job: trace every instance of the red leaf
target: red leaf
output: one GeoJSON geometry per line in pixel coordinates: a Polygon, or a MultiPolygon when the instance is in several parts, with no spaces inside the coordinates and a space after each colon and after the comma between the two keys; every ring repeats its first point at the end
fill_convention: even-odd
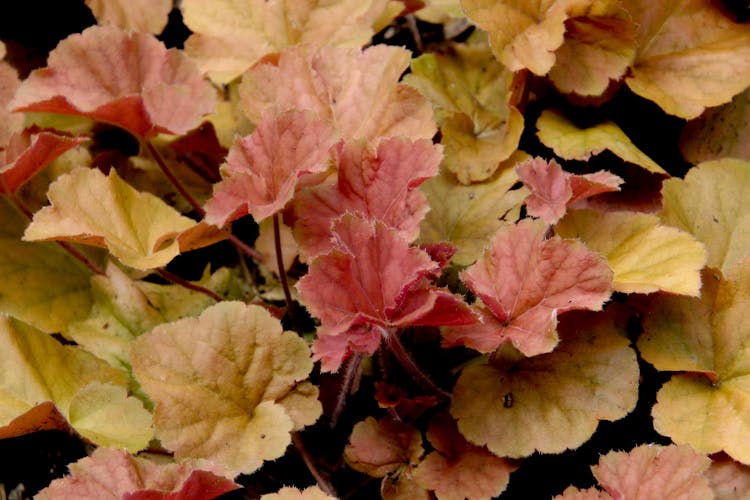
{"type": "Polygon", "coordinates": [[[183,134],[199,125],[202,117],[213,110],[216,92],[203,77],[196,65],[178,50],[168,49],[153,36],[143,33],[132,33],[110,26],[94,26],[63,40],[49,55],[47,68],[36,70],[22,83],[9,107],[16,110],[59,113],[84,116],[121,127],[139,137],[149,137],[161,133],[183,134]]]}
{"type": "Polygon", "coordinates": [[[324,171],[327,167],[326,161],[330,149],[335,142],[334,131],[322,121],[317,120],[311,112],[288,111],[279,115],[266,114],[252,134],[246,137],[237,139],[229,152],[223,172],[226,178],[214,187],[213,198],[206,203],[206,221],[220,226],[247,213],[251,214],[256,221],[260,221],[281,210],[293,196],[298,179],[301,174],[324,171]]]}
{"type": "Polygon", "coordinates": [[[210,500],[226,493],[241,488],[238,484],[229,479],[204,470],[194,470],[184,482],[180,490],[175,492],[168,492],[152,489],[139,491],[131,493],[127,493],[123,495],[123,500],[192,500],[197,499],[206,500],[210,500]]]}
{"type": "Polygon", "coordinates": [[[551,351],[557,343],[556,326],[556,314],[575,309],[599,310],[612,291],[612,272],[603,257],[586,249],[582,242],[554,237],[545,241],[546,225],[526,219],[515,225],[501,228],[492,241],[490,247],[479,261],[460,274],[467,286],[485,303],[477,308],[482,322],[474,325],[444,329],[444,346],[466,345],[482,352],[491,352],[507,341],[511,341],[527,357],[551,351]]]}
{"type": "Polygon", "coordinates": [[[312,257],[322,254],[331,249],[331,224],[334,219],[348,212],[368,218],[375,218],[396,229],[409,243],[418,236],[420,223],[429,209],[425,195],[416,188],[427,179],[437,174],[442,155],[441,147],[428,140],[411,141],[404,138],[390,138],[382,141],[374,152],[365,142],[347,142],[339,145],[337,157],[338,169],[338,181],[335,185],[325,184],[300,192],[294,203],[297,220],[294,227],[295,236],[305,252],[312,257]]]}

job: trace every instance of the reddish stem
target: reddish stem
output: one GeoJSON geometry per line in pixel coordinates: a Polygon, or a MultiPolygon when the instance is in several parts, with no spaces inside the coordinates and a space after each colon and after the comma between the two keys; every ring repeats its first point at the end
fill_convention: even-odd
{"type": "Polygon", "coordinates": [[[287,275],[285,269],[281,244],[279,213],[273,215],[274,240],[277,266],[279,278],[284,294],[287,306],[287,313],[290,319],[294,320],[294,304],[288,284],[287,275]]]}
{"type": "Polygon", "coordinates": [[[339,418],[343,412],[346,401],[357,377],[361,366],[362,354],[353,354],[345,363],[345,367],[342,376],[341,386],[338,392],[333,410],[330,417],[330,427],[333,428],[337,425],[339,418]]]}
{"type": "Polygon", "coordinates": [[[213,299],[217,302],[221,302],[223,300],[221,296],[206,288],[186,280],[166,270],[167,269],[155,269],[161,276],[168,280],[186,288],[206,295],[213,299]]]}
{"type": "Polygon", "coordinates": [[[295,431],[291,433],[293,442],[296,449],[297,449],[307,468],[316,481],[319,488],[329,495],[337,498],[337,493],[330,483],[321,473],[317,468],[312,458],[305,447],[299,432],[295,431]]]}

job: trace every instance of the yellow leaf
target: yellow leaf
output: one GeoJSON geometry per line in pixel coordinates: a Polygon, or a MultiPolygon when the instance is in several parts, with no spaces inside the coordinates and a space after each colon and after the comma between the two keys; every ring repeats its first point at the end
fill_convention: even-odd
{"type": "Polygon", "coordinates": [[[461,4],[466,14],[477,26],[489,32],[492,48],[498,60],[512,71],[516,71],[526,68],[538,76],[545,76],[555,63],[555,51],[562,45],[565,31],[565,22],[568,18],[581,13],[591,4],[591,0],[463,0],[461,4]]]}
{"type": "Polygon", "coordinates": [[[720,5],[711,0],[680,0],[657,2],[649,0],[624,0],[623,4],[638,27],[636,37],[638,49],[630,75],[626,80],[627,85],[637,94],[655,102],[668,113],[688,119],[698,116],[707,107],[723,104],[750,85],[750,25],[734,23],[720,5]]]}
{"type": "Polygon", "coordinates": [[[172,1],[168,0],[85,0],[86,4],[91,10],[99,24],[111,24],[127,30],[158,34],[163,31],[168,21],[168,15],[172,8],[172,1]]]}
{"type": "MultiPolygon", "coordinates": [[[[470,265],[483,253],[485,247],[504,221],[513,222],[518,218],[521,205],[529,192],[526,187],[510,190],[519,180],[514,168],[504,168],[491,179],[483,183],[462,186],[451,173],[444,172],[426,181],[420,188],[426,195],[431,208],[421,225],[419,243],[449,241],[459,249],[452,261],[460,265],[470,265]]],[[[524,160],[527,155],[518,151],[506,164],[511,165],[524,160]]]]}
{"type": "Polygon", "coordinates": [[[559,453],[579,446],[590,438],[600,420],[615,420],[623,417],[634,408],[638,397],[638,367],[635,354],[629,347],[629,340],[615,329],[607,313],[585,314],[566,313],[562,316],[559,331],[563,340],[553,352],[521,360],[506,369],[483,365],[473,365],[463,370],[454,388],[451,413],[458,421],[459,430],[471,443],[486,447],[496,455],[506,457],[525,457],[536,451],[543,453],[559,453]]]}
{"type": "Polygon", "coordinates": [[[637,148],[617,125],[613,122],[608,121],[586,129],[581,129],[576,126],[556,110],[545,110],[537,121],[537,135],[542,143],[553,150],[557,156],[567,160],[580,160],[585,161],[605,150],[609,150],[623,160],[638,165],[651,172],[669,175],[662,168],[637,148]]]}
{"type": "Polygon", "coordinates": [[[134,373],[145,391],[156,403],[154,422],[157,438],[178,457],[206,458],[238,472],[249,473],[260,467],[265,460],[272,460],[282,456],[291,440],[290,431],[316,420],[323,409],[317,399],[317,389],[304,381],[312,368],[311,354],[305,341],[293,332],[283,332],[280,323],[263,308],[238,302],[223,302],[207,308],[198,318],[187,318],[161,325],[134,341],[131,352],[134,373]]]}
{"type": "Polygon", "coordinates": [[[604,213],[587,210],[572,211],[556,226],[556,233],[566,238],[580,238],[591,249],[605,256],[614,273],[614,290],[626,293],[651,293],[660,290],[678,294],[698,296],[701,285],[700,272],[706,261],[706,249],[688,233],[675,228],[661,225],[655,215],[631,212],[608,212],[604,213]]]}
{"type": "Polygon", "coordinates": [[[49,333],[59,332],[65,329],[68,323],[85,317],[91,307],[92,301],[89,279],[92,273],[86,267],[57,245],[48,243],[30,243],[20,241],[26,222],[10,205],[5,199],[0,199],[0,281],[0,311],[11,315],[37,328],[49,333]]]}
{"type": "Polygon", "coordinates": [[[126,265],[145,270],[165,265],[181,251],[175,237],[197,225],[194,221],[182,215],[158,198],[150,194],[139,192],[120,179],[114,168],[107,177],[96,169],[80,168],[58,178],[49,188],[48,197],[53,204],[38,211],[24,234],[24,240],[68,240],[105,247],[116,257],[126,265]]]}
{"type": "Polygon", "coordinates": [[[523,129],[523,117],[516,108],[507,104],[512,76],[505,68],[496,61],[487,43],[482,40],[469,44],[450,44],[445,52],[425,54],[412,61],[410,74],[404,78],[404,82],[416,88],[431,101],[436,111],[437,122],[442,134],[441,142],[445,147],[444,165],[464,183],[482,181],[492,176],[502,161],[507,160],[517,148],[523,129]]]}
{"type": "Polygon", "coordinates": [[[750,436],[750,423],[747,418],[750,408],[750,260],[744,259],[723,277],[720,271],[708,269],[704,274],[704,286],[701,298],[689,298],[664,295],[654,300],[652,312],[646,317],[643,334],[637,344],[644,358],[659,370],[688,372],[675,374],[659,391],[656,404],[652,410],[655,429],[678,444],[688,443],[696,450],[706,453],[724,451],[736,460],[746,464],[750,463],[750,449],[746,446],[750,436]]]}
{"type": "Polygon", "coordinates": [[[725,273],[748,252],[750,242],[750,162],[731,159],[704,162],[691,169],[684,179],[668,179],[663,186],[664,209],[661,216],[663,223],[688,231],[704,244],[708,252],[708,266],[720,268],[725,273]]]}
{"type": "Polygon", "coordinates": [[[286,1],[282,0],[184,0],[181,7],[185,24],[193,33],[185,44],[185,51],[197,61],[202,70],[216,83],[225,84],[236,78],[263,56],[297,44],[312,44],[318,46],[361,47],[374,35],[373,24],[384,22],[380,17],[386,11],[393,13],[387,0],[286,1]]]}
{"type": "Polygon", "coordinates": [[[0,425],[4,425],[17,416],[44,401],[52,401],[69,422],[86,437],[98,444],[115,443],[119,446],[125,446],[134,452],[146,447],[151,437],[151,418],[138,399],[127,396],[125,389],[127,382],[127,373],[111,367],[106,362],[75,346],[64,346],[50,336],[12,319],[0,317],[0,351],[3,355],[0,359],[0,425]],[[116,413],[120,419],[124,411],[131,419],[120,420],[121,424],[113,425],[110,413],[116,413]],[[106,412],[98,413],[94,409],[108,409],[110,416],[106,412]]]}

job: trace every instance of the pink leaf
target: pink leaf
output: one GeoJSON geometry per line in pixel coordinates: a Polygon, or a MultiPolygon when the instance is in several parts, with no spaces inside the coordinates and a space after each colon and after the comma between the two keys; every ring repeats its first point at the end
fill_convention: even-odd
{"type": "Polygon", "coordinates": [[[94,26],[63,40],[49,55],[47,67],[33,72],[22,84],[9,106],[17,111],[50,112],[84,116],[119,126],[139,137],[149,137],[161,133],[182,134],[199,125],[202,117],[213,110],[216,93],[199,71],[196,65],[178,50],[168,49],[153,36],[143,33],[130,33],[112,26],[94,26]]]}
{"type": "Polygon", "coordinates": [[[26,182],[43,169],[58,157],[68,150],[87,140],[86,138],[74,138],[56,134],[48,131],[36,132],[28,129],[22,132],[14,134],[4,152],[4,166],[0,167],[0,193],[16,191],[26,182]]]}
{"type": "Polygon", "coordinates": [[[538,157],[529,160],[517,166],[516,170],[521,181],[530,189],[531,193],[526,200],[527,211],[531,216],[539,217],[549,224],[555,224],[562,218],[570,205],[589,197],[606,192],[618,191],[620,185],[623,181],[620,177],[605,171],[600,171],[593,174],[577,175],[563,171],[560,165],[554,159],[548,162],[538,157]]]}
{"type": "Polygon", "coordinates": [[[381,141],[376,151],[371,150],[365,142],[347,142],[339,146],[337,158],[338,168],[338,182],[334,185],[324,184],[299,193],[294,204],[297,220],[294,227],[295,235],[303,249],[312,257],[322,254],[331,249],[331,224],[334,219],[347,212],[354,213],[367,218],[377,218],[398,231],[409,243],[418,236],[420,223],[429,209],[425,195],[416,188],[427,179],[437,174],[442,155],[441,147],[427,140],[412,141],[402,138],[392,138],[381,141]]]}
{"type": "Polygon", "coordinates": [[[260,221],[281,210],[293,196],[298,178],[305,173],[320,172],[327,168],[326,160],[335,140],[334,131],[323,122],[315,119],[313,114],[308,112],[290,111],[276,116],[269,114],[265,115],[254,132],[249,136],[237,139],[229,152],[223,171],[225,179],[215,186],[213,196],[206,205],[206,218],[208,222],[220,226],[249,212],[256,221],[260,221]]]}
{"type": "Polygon", "coordinates": [[[582,242],[555,237],[545,240],[546,225],[526,219],[515,225],[502,227],[493,239],[489,248],[481,259],[461,273],[461,278],[485,305],[477,307],[482,323],[463,327],[450,327],[443,330],[445,346],[465,345],[483,352],[492,352],[504,342],[511,341],[526,357],[551,351],[557,343],[556,314],[575,309],[599,310],[612,291],[612,272],[603,257],[586,249],[582,242]]]}
{"type": "Polygon", "coordinates": [[[177,491],[167,492],[153,489],[143,490],[123,495],[123,500],[193,500],[199,498],[203,500],[210,500],[226,493],[240,488],[240,486],[225,477],[220,476],[208,471],[200,470],[194,470],[186,480],[182,483],[182,487],[177,491]]]}

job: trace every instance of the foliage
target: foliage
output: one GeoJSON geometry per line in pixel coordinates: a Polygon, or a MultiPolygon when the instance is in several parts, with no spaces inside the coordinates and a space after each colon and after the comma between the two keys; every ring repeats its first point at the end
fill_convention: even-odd
{"type": "Polygon", "coordinates": [[[750,28],[717,1],[566,0],[532,1],[438,0],[228,1],[184,0],[177,5],[188,33],[170,48],[161,41],[176,21],[167,1],[86,0],[98,24],[62,39],[42,66],[25,75],[11,65],[13,53],[0,63],[0,385],[0,437],[6,440],[56,428],[87,444],[90,452],[39,493],[38,498],[213,498],[235,490],[271,500],[382,495],[383,499],[481,499],[526,494],[520,479],[539,457],[580,453],[587,478],[564,477],[555,498],[741,498],[750,491],[750,326],[750,232],[747,98],[750,86],[750,28]],[[649,110],[649,117],[626,115],[640,127],[650,119],[669,120],[683,138],[656,136],[650,146],[617,111],[625,101],[649,110]],[[601,430],[629,424],[635,438],[613,445],[600,441],[601,430]]]}

